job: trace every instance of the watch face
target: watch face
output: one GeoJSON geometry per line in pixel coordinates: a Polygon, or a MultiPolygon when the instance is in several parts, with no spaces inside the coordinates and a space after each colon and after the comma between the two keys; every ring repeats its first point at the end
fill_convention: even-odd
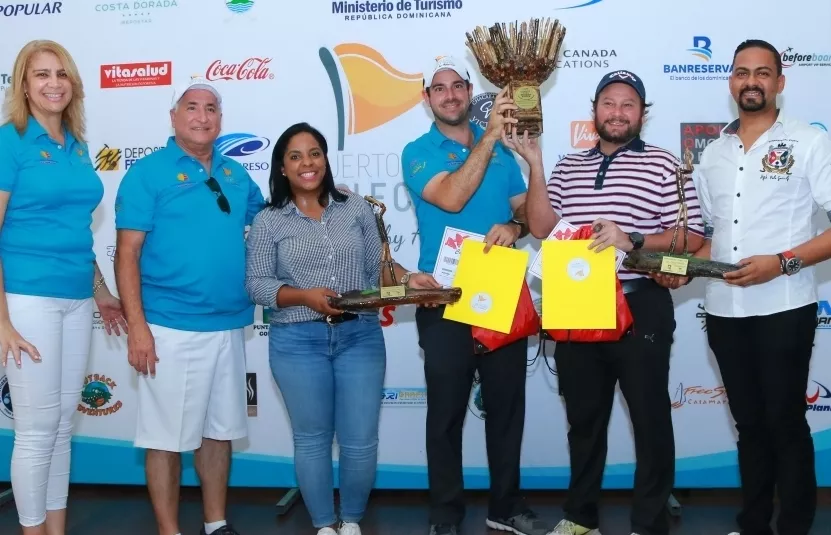
{"type": "Polygon", "coordinates": [[[787,262],[786,269],[791,272],[797,271],[801,266],[801,260],[794,258],[787,260],[787,262]]]}

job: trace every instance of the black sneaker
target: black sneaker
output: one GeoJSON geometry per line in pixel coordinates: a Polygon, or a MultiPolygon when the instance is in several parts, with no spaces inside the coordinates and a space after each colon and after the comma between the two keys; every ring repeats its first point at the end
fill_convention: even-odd
{"type": "MultiPolygon", "coordinates": [[[[221,527],[217,530],[213,531],[211,535],[241,535],[229,524],[225,524],[227,525],[221,527]]],[[[204,525],[200,531],[200,535],[206,535],[204,525]]]]}
{"type": "Polygon", "coordinates": [[[545,522],[539,519],[536,514],[532,510],[528,509],[522,513],[506,519],[496,518],[486,518],[486,525],[492,529],[511,532],[517,535],[548,535],[554,528],[545,522]]]}
{"type": "Polygon", "coordinates": [[[450,524],[440,524],[436,525],[431,525],[429,535],[459,535],[459,530],[458,526],[450,524]]]}

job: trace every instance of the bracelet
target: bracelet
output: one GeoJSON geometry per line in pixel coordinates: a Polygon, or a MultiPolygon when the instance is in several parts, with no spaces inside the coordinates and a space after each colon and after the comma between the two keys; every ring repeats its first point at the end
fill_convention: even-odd
{"type": "Polygon", "coordinates": [[[105,284],[105,279],[102,275],[94,284],[93,289],[93,295],[95,295],[100,288],[105,284]]]}

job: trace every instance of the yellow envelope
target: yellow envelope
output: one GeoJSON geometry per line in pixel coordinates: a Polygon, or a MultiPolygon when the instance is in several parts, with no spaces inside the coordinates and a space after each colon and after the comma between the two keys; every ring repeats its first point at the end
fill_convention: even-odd
{"type": "Polygon", "coordinates": [[[587,248],[592,240],[544,240],[542,244],[542,329],[612,329],[616,327],[616,286],[615,251],[612,246],[598,253],[587,248]]]}
{"type": "Polygon", "coordinates": [[[461,288],[462,295],[459,301],[446,307],[443,318],[504,333],[510,333],[528,263],[529,252],[506,247],[494,246],[485,254],[485,243],[464,239],[457,269],[452,285],[461,288]]]}

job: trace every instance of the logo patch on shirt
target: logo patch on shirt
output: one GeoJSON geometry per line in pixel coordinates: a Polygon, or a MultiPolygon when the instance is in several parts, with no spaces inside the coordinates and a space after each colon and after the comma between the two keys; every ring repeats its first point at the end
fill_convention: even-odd
{"type": "Polygon", "coordinates": [[[426,168],[426,163],[427,162],[423,161],[414,160],[410,162],[410,175],[413,176],[421,171],[426,168]]]}
{"type": "Polygon", "coordinates": [[[188,180],[188,176],[184,173],[179,173],[177,176],[177,180],[181,182],[184,182],[188,180]]]}
{"type": "Polygon", "coordinates": [[[45,164],[56,164],[57,162],[51,159],[51,155],[48,151],[44,150],[40,150],[40,156],[41,158],[40,163],[45,164]]]}
{"type": "Polygon", "coordinates": [[[238,182],[235,177],[232,176],[232,172],[230,169],[226,168],[223,167],[222,170],[226,180],[229,184],[237,184],[238,182]]]}
{"type": "MultiPolygon", "coordinates": [[[[795,162],[793,154],[793,144],[789,145],[783,142],[774,145],[770,145],[768,152],[762,159],[762,173],[769,173],[782,176],[777,178],[781,179],[791,175],[791,169],[795,162]]],[[[762,176],[763,179],[770,178],[774,178],[762,176]]]]}

